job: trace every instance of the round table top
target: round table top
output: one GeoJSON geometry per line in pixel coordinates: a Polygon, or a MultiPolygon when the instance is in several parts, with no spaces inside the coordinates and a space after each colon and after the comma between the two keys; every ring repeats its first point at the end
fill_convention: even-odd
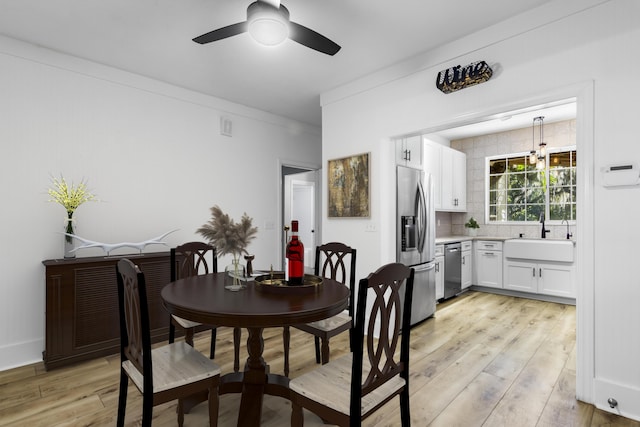
{"type": "Polygon", "coordinates": [[[165,306],[170,313],[189,320],[205,324],[235,327],[277,327],[311,322],[334,316],[348,307],[349,289],[344,285],[336,281],[324,278],[322,284],[316,292],[310,293],[293,292],[289,294],[285,292],[273,293],[258,290],[253,281],[243,282],[247,287],[239,291],[230,291],[225,289],[225,273],[215,273],[184,278],[170,283],[162,289],[161,294],[165,306]]]}

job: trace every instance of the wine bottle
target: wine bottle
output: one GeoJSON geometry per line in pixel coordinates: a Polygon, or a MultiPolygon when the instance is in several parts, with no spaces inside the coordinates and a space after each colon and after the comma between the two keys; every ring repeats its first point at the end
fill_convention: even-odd
{"type": "Polygon", "coordinates": [[[298,236],[298,221],[294,219],[291,223],[291,228],[292,234],[286,248],[287,270],[286,269],[287,276],[287,280],[290,285],[301,285],[303,281],[304,271],[304,247],[298,236]]]}

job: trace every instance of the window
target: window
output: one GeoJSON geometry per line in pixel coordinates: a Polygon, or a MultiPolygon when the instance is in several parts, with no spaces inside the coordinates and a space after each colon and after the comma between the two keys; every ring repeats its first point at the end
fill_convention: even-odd
{"type": "Polygon", "coordinates": [[[572,221],[576,220],[576,147],[565,147],[563,148],[550,148],[547,154],[544,168],[538,169],[529,163],[528,153],[523,153],[505,156],[487,158],[488,183],[487,196],[488,217],[490,222],[538,222],[543,212],[546,219],[552,221],[560,221],[565,220],[572,221]]]}

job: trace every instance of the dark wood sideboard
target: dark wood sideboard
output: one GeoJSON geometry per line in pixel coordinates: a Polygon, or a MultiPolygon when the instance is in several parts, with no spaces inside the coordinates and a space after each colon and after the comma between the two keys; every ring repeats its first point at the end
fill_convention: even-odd
{"type": "Polygon", "coordinates": [[[170,280],[170,252],[164,252],[115,256],[49,260],[43,261],[46,272],[46,313],[45,350],[43,354],[44,365],[47,370],[102,356],[119,353],[119,322],[116,275],[116,263],[123,258],[131,259],[145,275],[147,287],[152,343],[168,339],[169,314],[163,306],[160,294],[162,289],[170,280]]]}

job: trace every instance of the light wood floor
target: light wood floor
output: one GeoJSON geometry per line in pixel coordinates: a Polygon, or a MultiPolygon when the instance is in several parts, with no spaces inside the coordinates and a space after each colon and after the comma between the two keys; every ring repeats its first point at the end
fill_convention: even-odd
{"type": "MultiPolygon", "coordinates": [[[[575,400],[575,307],[483,293],[469,292],[439,307],[435,317],[412,329],[410,380],[412,426],[629,426],[640,427],[640,423],[612,415],[575,400]]],[[[119,355],[46,372],[41,364],[0,372],[0,426],[114,426],[116,417],[119,373],[119,355]]],[[[308,335],[292,329],[291,378],[314,368],[313,340],[308,335]]],[[[290,406],[286,400],[267,396],[263,406],[262,426],[280,427],[289,425],[290,406]]],[[[270,364],[272,372],[282,372],[282,350],[281,329],[265,330],[265,360],[270,364]]],[[[219,328],[216,360],[226,373],[232,369],[232,336],[230,328],[219,328]]],[[[365,422],[366,426],[399,426],[398,401],[394,400],[365,422]]],[[[220,400],[219,426],[236,426],[239,395],[224,395],[220,400]]],[[[130,385],[126,426],[140,425],[141,400],[136,389],[130,385]]],[[[154,408],[154,426],[176,426],[175,402],[154,408]]],[[[207,425],[205,405],[200,405],[185,417],[185,427],[207,425]]],[[[348,352],[346,334],[331,341],[332,358],[348,352]]],[[[207,354],[209,333],[197,334],[196,347],[207,354]]],[[[305,413],[305,426],[323,426],[322,422],[311,413],[305,413]]]]}

